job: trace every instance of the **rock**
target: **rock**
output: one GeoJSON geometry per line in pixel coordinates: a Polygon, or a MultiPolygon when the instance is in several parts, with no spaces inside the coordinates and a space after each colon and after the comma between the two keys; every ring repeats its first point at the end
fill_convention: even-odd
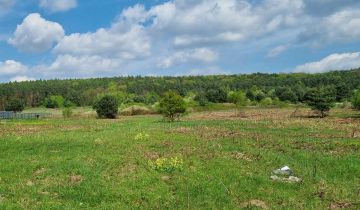
{"type": "Polygon", "coordinates": [[[270,177],[272,180],[277,181],[288,183],[298,183],[302,181],[300,178],[293,176],[289,176],[288,178],[284,177],[280,177],[276,175],[274,175],[270,177]]]}
{"type": "Polygon", "coordinates": [[[280,175],[286,175],[288,176],[292,174],[292,170],[287,166],[285,166],[279,169],[274,170],[273,173],[273,174],[280,175]]]}

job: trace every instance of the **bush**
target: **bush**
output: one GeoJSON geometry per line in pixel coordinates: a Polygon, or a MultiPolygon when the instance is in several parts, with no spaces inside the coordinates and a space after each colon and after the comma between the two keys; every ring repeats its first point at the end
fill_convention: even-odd
{"type": "Polygon", "coordinates": [[[159,106],[159,112],[164,115],[163,116],[171,121],[175,121],[175,120],[180,118],[180,116],[186,112],[186,105],[184,99],[178,94],[175,92],[171,91],[166,93],[165,93],[164,97],[161,100],[159,106]]]}
{"type": "Polygon", "coordinates": [[[11,100],[7,103],[5,107],[5,111],[22,112],[24,110],[25,106],[23,102],[21,100],[17,99],[12,99],[14,100],[11,100]]]}
{"type": "Polygon", "coordinates": [[[235,104],[237,110],[239,115],[241,115],[240,114],[242,107],[244,107],[248,106],[249,102],[249,99],[247,98],[245,93],[241,91],[237,91],[233,92],[230,92],[228,96],[228,101],[234,104],[235,104]]]}
{"type": "Polygon", "coordinates": [[[205,106],[210,102],[208,100],[205,93],[203,92],[201,92],[197,94],[194,99],[197,103],[198,102],[199,105],[204,107],[205,106]]]}
{"type": "Polygon", "coordinates": [[[72,117],[73,113],[72,107],[71,109],[70,107],[68,108],[63,109],[62,114],[64,118],[68,118],[72,117]]]}
{"type": "Polygon", "coordinates": [[[108,95],[107,96],[103,96],[100,100],[95,103],[93,107],[96,111],[99,118],[102,118],[115,119],[117,115],[118,111],[118,103],[116,97],[108,95]]]}
{"type": "Polygon", "coordinates": [[[223,103],[227,101],[227,92],[220,88],[215,88],[217,89],[209,89],[206,93],[206,97],[209,102],[216,103],[223,103]]]}
{"type": "Polygon", "coordinates": [[[65,100],[62,96],[58,95],[53,95],[55,96],[51,96],[45,99],[44,104],[46,108],[59,108],[64,107],[65,101],[65,100]]]}
{"type": "Polygon", "coordinates": [[[333,105],[334,100],[335,102],[335,97],[333,92],[328,88],[322,88],[324,87],[320,88],[311,89],[305,96],[306,102],[312,109],[317,111],[320,113],[320,117],[324,117],[328,115],[328,113],[333,105]]]}
{"type": "Polygon", "coordinates": [[[260,101],[260,105],[263,106],[269,106],[273,104],[273,100],[269,97],[267,97],[265,98],[260,101]]]}
{"type": "Polygon", "coordinates": [[[360,110],[360,90],[356,91],[353,97],[352,102],[354,108],[358,110],[360,110]]]}

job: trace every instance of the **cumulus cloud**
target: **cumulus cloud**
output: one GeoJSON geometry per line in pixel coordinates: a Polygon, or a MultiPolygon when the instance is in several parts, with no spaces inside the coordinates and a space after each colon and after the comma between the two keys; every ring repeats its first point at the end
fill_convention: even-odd
{"type": "Polygon", "coordinates": [[[4,76],[5,75],[13,75],[26,72],[28,69],[27,67],[19,62],[12,60],[6,60],[8,61],[0,62],[0,75],[4,76]]]}
{"type": "Polygon", "coordinates": [[[354,53],[332,54],[319,61],[307,63],[299,66],[295,68],[295,72],[317,73],[319,73],[334,70],[346,70],[360,67],[360,52],[356,52],[354,53]]]}
{"type": "Polygon", "coordinates": [[[75,0],[40,0],[40,7],[41,7],[48,10],[52,12],[60,12],[69,10],[74,8],[77,7],[77,1],[75,0]]]}
{"type": "Polygon", "coordinates": [[[192,62],[210,63],[216,61],[218,58],[218,54],[215,52],[209,49],[205,48],[197,48],[199,49],[194,49],[186,51],[181,51],[174,53],[174,54],[160,60],[158,62],[157,66],[161,68],[169,68],[177,64],[192,62]]]}
{"type": "Polygon", "coordinates": [[[173,43],[177,46],[187,46],[200,44],[213,44],[240,41],[256,38],[275,32],[277,29],[298,26],[303,19],[298,18],[302,13],[304,5],[302,0],[265,0],[258,4],[251,4],[247,1],[229,0],[202,0],[198,1],[184,0],[179,0],[152,7],[149,12],[149,16],[153,18],[154,25],[152,26],[157,30],[162,30],[174,35],[173,43]]]}
{"type": "Polygon", "coordinates": [[[21,76],[17,76],[10,78],[11,83],[12,82],[17,82],[32,81],[36,79],[27,76],[23,76],[19,75],[21,76]]]}
{"type": "Polygon", "coordinates": [[[55,22],[48,21],[43,18],[38,13],[34,13],[29,15],[23,20],[22,24],[18,25],[16,30],[14,33],[13,37],[8,40],[9,43],[17,48],[21,51],[28,52],[43,52],[51,48],[53,44],[61,40],[64,35],[64,31],[61,25],[55,22]]]}

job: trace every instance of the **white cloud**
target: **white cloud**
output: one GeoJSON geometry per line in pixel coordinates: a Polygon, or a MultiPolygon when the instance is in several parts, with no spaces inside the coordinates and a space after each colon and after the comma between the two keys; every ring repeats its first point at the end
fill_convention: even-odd
{"type": "Polygon", "coordinates": [[[216,61],[218,58],[218,54],[215,52],[207,48],[197,48],[199,49],[194,49],[186,51],[181,51],[174,53],[174,54],[167,57],[159,60],[157,64],[158,67],[163,68],[169,68],[177,64],[192,62],[196,62],[209,63],[216,61]]]}
{"type": "Polygon", "coordinates": [[[246,1],[230,0],[202,0],[198,1],[184,0],[178,0],[155,6],[149,10],[149,17],[152,17],[154,23],[153,27],[157,30],[162,30],[175,36],[173,43],[178,46],[204,45],[218,43],[244,41],[250,39],[258,38],[276,32],[278,28],[298,27],[300,22],[304,20],[298,17],[302,14],[304,6],[302,0],[265,0],[258,4],[251,4],[246,1]]]}
{"type": "Polygon", "coordinates": [[[289,46],[290,45],[280,45],[270,50],[267,55],[268,58],[273,58],[278,56],[287,50],[288,50],[289,46]]]}
{"type": "Polygon", "coordinates": [[[295,72],[296,72],[319,73],[334,70],[346,70],[360,67],[360,52],[356,52],[354,53],[332,54],[319,61],[307,63],[299,66],[295,68],[295,72]]]}
{"type": "Polygon", "coordinates": [[[13,82],[17,82],[32,81],[36,79],[26,76],[16,76],[9,79],[11,80],[9,81],[13,82]]]}
{"type": "Polygon", "coordinates": [[[41,7],[48,10],[52,12],[60,12],[69,10],[74,8],[77,7],[77,1],[75,0],[40,0],[40,7],[41,7]]]}
{"type": "Polygon", "coordinates": [[[8,60],[4,62],[0,62],[0,75],[13,75],[26,72],[28,68],[24,65],[19,62],[12,60],[8,60]]]}
{"type": "Polygon", "coordinates": [[[44,19],[38,13],[29,14],[24,20],[22,24],[18,25],[13,37],[8,40],[9,43],[17,48],[21,51],[28,52],[43,52],[51,48],[53,44],[61,40],[64,35],[64,31],[61,25],[55,22],[48,21],[44,19]]]}

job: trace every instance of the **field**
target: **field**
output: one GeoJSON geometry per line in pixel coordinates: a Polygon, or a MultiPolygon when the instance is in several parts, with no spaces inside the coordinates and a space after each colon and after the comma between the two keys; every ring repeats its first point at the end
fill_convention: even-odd
{"type": "Polygon", "coordinates": [[[63,120],[58,112],[53,119],[0,121],[0,209],[343,209],[360,209],[360,116],[355,111],[344,109],[335,109],[328,118],[323,119],[308,117],[308,109],[299,109],[294,116],[294,109],[287,109],[248,109],[245,118],[235,117],[233,111],[201,112],[190,114],[178,122],[170,123],[162,121],[161,117],[156,115],[146,116],[120,117],[115,120],[99,120],[94,118],[90,110],[84,109],[76,111],[76,117],[63,120]],[[271,180],[272,171],[287,164],[302,181],[298,183],[285,183],[271,180]],[[154,166],[155,161],[175,158],[179,161],[176,167],[168,169],[154,166]]]}

